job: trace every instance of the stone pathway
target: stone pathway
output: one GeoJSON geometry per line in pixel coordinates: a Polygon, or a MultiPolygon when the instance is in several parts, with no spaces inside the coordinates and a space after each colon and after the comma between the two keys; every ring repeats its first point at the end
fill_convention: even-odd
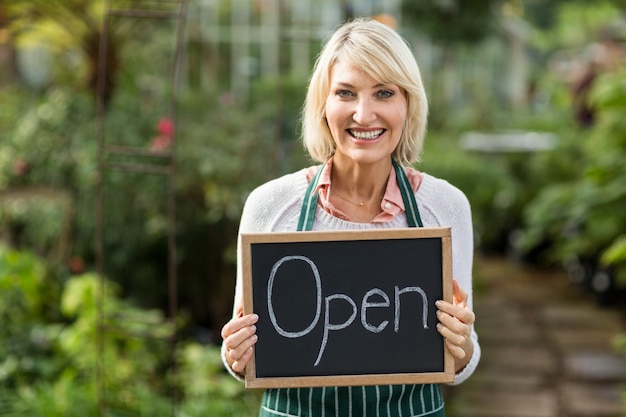
{"type": "Polygon", "coordinates": [[[618,353],[613,343],[616,336],[626,332],[625,310],[599,308],[591,296],[570,284],[564,274],[536,270],[502,259],[485,259],[478,257],[476,263],[475,311],[477,315],[477,329],[482,350],[481,363],[472,378],[460,386],[446,388],[448,417],[626,417],[626,355],[618,353]]]}

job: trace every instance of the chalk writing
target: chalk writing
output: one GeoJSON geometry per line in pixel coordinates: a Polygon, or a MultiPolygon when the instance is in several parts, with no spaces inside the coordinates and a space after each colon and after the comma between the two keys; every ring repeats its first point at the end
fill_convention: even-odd
{"type": "MultiPolygon", "coordinates": [[[[322,282],[318,268],[312,260],[305,256],[292,255],[283,257],[273,265],[267,285],[267,304],[270,320],[275,330],[282,336],[288,338],[299,338],[307,335],[317,326],[322,314],[322,304],[324,304],[323,334],[320,348],[314,366],[319,364],[327,345],[330,331],[338,331],[346,328],[354,322],[359,311],[356,303],[349,295],[338,293],[323,297],[322,282]],[[278,271],[286,263],[295,261],[306,262],[312,271],[315,282],[316,296],[316,312],[312,321],[305,329],[298,331],[288,331],[281,327],[274,308],[273,297],[273,292],[278,271]],[[343,300],[351,306],[351,315],[342,323],[331,323],[330,318],[331,302],[339,302],[343,300]]],[[[364,294],[361,301],[360,316],[360,321],[363,328],[372,333],[380,333],[389,325],[389,320],[383,320],[377,325],[371,324],[367,318],[368,309],[377,308],[391,308],[391,299],[381,288],[373,288],[364,294]],[[375,297],[379,297],[383,300],[378,302],[371,300],[375,297]]],[[[416,293],[421,296],[422,306],[422,320],[423,328],[427,330],[428,304],[427,295],[422,288],[414,286],[401,288],[394,286],[394,332],[398,333],[400,329],[401,301],[399,296],[409,293],[416,293]]]]}

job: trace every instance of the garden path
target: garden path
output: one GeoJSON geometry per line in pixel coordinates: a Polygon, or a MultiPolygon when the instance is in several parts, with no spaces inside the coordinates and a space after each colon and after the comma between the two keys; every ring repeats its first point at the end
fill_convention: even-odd
{"type": "Polygon", "coordinates": [[[507,260],[478,257],[476,261],[476,284],[474,300],[477,317],[477,329],[482,350],[481,362],[473,377],[458,387],[445,387],[449,417],[626,417],[626,355],[617,353],[613,343],[617,335],[626,332],[626,308],[603,308],[587,293],[569,283],[564,273],[540,270],[507,260]]]}

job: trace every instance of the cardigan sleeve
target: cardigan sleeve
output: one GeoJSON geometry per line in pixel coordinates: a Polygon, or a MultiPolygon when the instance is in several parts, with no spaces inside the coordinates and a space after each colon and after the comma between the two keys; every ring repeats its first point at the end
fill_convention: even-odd
{"type": "MultiPolygon", "coordinates": [[[[453,256],[453,274],[461,286],[468,294],[468,307],[473,310],[473,262],[474,248],[473,227],[471,213],[471,208],[468,200],[464,194],[459,190],[454,187],[454,192],[457,196],[458,203],[453,211],[452,222],[453,256]]],[[[470,338],[472,341],[474,350],[469,362],[463,369],[456,374],[455,381],[450,385],[456,385],[460,384],[470,377],[477,367],[480,360],[481,351],[477,333],[473,324],[470,338]]]]}
{"type": "MultiPolygon", "coordinates": [[[[468,294],[468,307],[473,309],[473,290],[472,276],[474,248],[473,228],[470,203],[462,191],[445,181],[426,174],[416,194],[416,198],[425,227],[440,227],[451,226],[452,248],[453,277],[468,294]]],[[[473,325],[470,337],[474,346],[474,352],[469,362],[461,371],[456,374],[455,381],[449,385],[457,385],[463,382],[473,374],[480,360],[481,352],[477,334],[473,325]]]]}

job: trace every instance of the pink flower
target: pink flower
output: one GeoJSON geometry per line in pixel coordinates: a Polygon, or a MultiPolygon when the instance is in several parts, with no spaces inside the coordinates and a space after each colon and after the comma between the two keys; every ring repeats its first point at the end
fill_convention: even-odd
{"type": "Polygon", "coordinates": [[[161,118],[157,124],[157,129],[161,136],[173,136],[174,132],[174,125],[172,120],[168,118],[161,118]]]}
{"type": "Polygon", "coordinates": [[[165,136],[161,135],[163,136],[158,136],[153,139],[150,144],[150,151],[155,152],[160,152],[166,150],[171,145],[172,141],[172,137],[170,136],[165,136]]]}
{"type": "Polygon", "coordinates": [[[174,130],[174,125],[172,120],[166,117],[159,120],[156,126],[159,135],[152,139],[149,146],[150,151],[155,152],[161,152],[167,150],[171,145],[173,140],[174,130]]]}

